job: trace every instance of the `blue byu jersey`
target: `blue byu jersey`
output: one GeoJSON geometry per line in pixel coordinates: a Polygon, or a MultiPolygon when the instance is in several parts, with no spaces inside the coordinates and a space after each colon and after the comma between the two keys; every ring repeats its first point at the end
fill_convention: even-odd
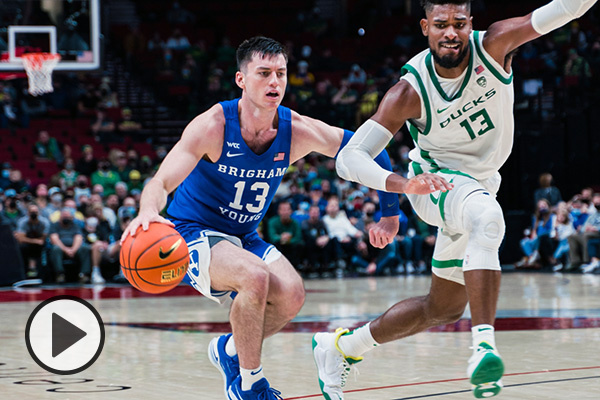
{"type": "Polygon", "coordinates": [[[289,165],[291,141],[291,112],[287,107],[278,106],[278,129],[276,137],[267,151],[260,155],[255,154],[247,145],[242,137],[239,122],[238,105],[239,99],[221,102],[226,120],[222,152],[220,158],[214,163],[204,159],[200,160],[194,169],[176,190],[173,200],[167,210],[168,215],[177,220],[197,222],[208,228],[231,235],[243,235],[255,231],[266,212],[281,181],[289,165]]]}

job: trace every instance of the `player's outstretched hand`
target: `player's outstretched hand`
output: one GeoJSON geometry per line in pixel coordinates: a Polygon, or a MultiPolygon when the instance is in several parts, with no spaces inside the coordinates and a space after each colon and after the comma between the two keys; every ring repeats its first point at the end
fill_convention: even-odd
{"type": "Polygon", "coordinates": [[[396,214],[396,216],[382,217],[378,223],[373,227],[369,231],[369,237],[371,245],[377,248],[384,248],[385,246],[393,241],[399,229],[399,218],[396,214]]]}
{"type": "Polygon", "coordinates": [[[140,211],[137,217],[131,220],[127,227],[124,231],[121,237],[121,245],[128,235],[134,236],[140,226],[141,226],[144,231],[148,230],[149,224],[152,222],[157,222],[166,224],[172,227],[176,226],[172,222],[164,218],[158,214],[154,212],[150,211],[140,211]]]}
{"type": "Polygon", "coordinates": [[[403,193],[412,194],[424,195],[439,191],[445,192],[452,189],[454,185],[448,182],[443,178],[435,174],[429,173],[423,173],[409,179],[405,184],[403,193]]]}

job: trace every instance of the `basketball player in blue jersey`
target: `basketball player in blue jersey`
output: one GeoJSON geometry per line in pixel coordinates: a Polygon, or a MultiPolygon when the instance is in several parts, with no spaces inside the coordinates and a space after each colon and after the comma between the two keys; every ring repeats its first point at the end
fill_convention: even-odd
{"type": "MultiPolygon", "coordinates": [[[[242,89],[242,98],[220,103],[197,117],[186,127],[181,138],[165,158],[154,178],[147,184],[142,193],[139,215],[129,224],[122,237],[133,235],[140,226],[145,230],[152,221],[173,225],[188,243],[190,264],[185,280],[205,296],[220,303],[232,294],[234,298],[230,308],[230,319],[233,333],[213,339],[209,346],[209,359],[224,376],[226,399],[279,399],[279,392],[271,388],[263,373],[261,363],[261,349],[264,338],[275,334],[297,315],[304,302],[305,294],[301,277],[274,246],[263,241],[256,231],[289,165],[313,151],[333,158],[350,137],[351,133],[296,113],[280,105],[287,84],[287,53],[277,41],[263,37],[256,37],[243,42],[237,50],[238,70],[235,83],[242,89]],[[167,195],[177,188],[167,212],[171,221],[158,215],[167,202],[167,195]]],[[[370,234],[374,246],[383,247],[392,241],[398,229],[398,195],[381,192],[380,197],[383,217],[370,234]]],[[[452,188],[443,179],[433,174],[424,174],[406,182],[402,190],[408,193],[424,194],[452,188]]],[[[376,162],[391,168],[386,152],[382,152],[376,162]]]]}
{"type": "Polygon", "coordinates": [[[501,390],[504,365],[495,345],[494,324],[501,274],[498,252],[505,230],[502,210],[495,197],[500,184],[499,169],[509,156],[513,141],[513,78],[511,68],[512,52],[521,45],[562,26],[581,16],[595,4],[597,0],[555,0],[525,16],[496,22],[486,31],[473,31],[469,0],[421,0],[426,16],[421,22],[422,33],[428,38],[429,48],[418,54],[403,67],[403,77],[385,96],[373,117],[361,126],[337,158],[337,171],[343,178],[374,187],[388,176],[387,190],[394,191],[392,178],[399,179],[374,163],[371,157],[382,150],[403,124],[407,123],[416,147],[410,153],[411,163],[409,177],[427,172],[436,174],[454,184],[452,191],[433,193],[428,196],[407,195],[413,207],[424,221],[439,227],[432,263],[432,281],[429,295],[405,300],[393,306],[377,319],[351,332],[342,329],[335,333],[317,333],[313,339],[313,350],[323,394],[326,399],[343,400],[342,389],[351,366],[362,359],[361,355],[378,345],[409,336],[437,325],[455,322],[460,319],[469,301],[472,321],[473,354],[468,363],[467,372],[476,398],[496,396],[501,390]]]}

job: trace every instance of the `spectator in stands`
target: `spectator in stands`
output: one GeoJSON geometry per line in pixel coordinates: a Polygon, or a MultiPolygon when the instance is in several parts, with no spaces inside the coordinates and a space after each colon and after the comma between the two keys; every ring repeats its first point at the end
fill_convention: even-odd
{"type": "Polygon", "coordinates": [[[36,159],[45,160],[53,160],[60,164],[63,162],[63,156],[59,145],[57,141],[54,137],[50,137],[49,133],[45,130],[38,131],[38,138],[37,142],[33,145],[33,154],[36,159]]]}
{"type": "Polygon", "coordinates": [[[95,136],[96,140],[101,143],[108,143],[117,141],[121,141],[122,138],[115,134],[116,127],[114,123],[111,118],[107,114],[105,108],[99,107],[96,111],[96,118],[92,123],[90,128],[95,136]]]}
{"type": "Polygon", "coordinates": [[[101,159],[98,165],[98,170],[92,174],[91,179],[92,185],[94,186],[98,184],[104,188],[103,196],[107,196],[115,193],[115,184],[120,181],[119,174],[111,169],[111,165],[108,159],[101,159]]]}
{"type": "Polygon", "coordinates": [[[180,29],[175,29],[173,33],[167,40],[165,47],[171,50],[180,51],[188,49],[190,47],[190,43],[187,37],[183,35],[180,29]]]}
{"type": "Polygon", "coordinates": [[[89,185],[89,178],[83,175],[79,175],[76,180],[75,185],[73,189],[74,193],[74,197],[77,204],[79,206],[79,200],[80,196],[87,196],[88,200],[92,193],[89,185]]]}
{"type": "Polygon", "coordinates": [[[589,83],[592,75],[590,66],[586,59],[581,56],[576,49],[570,49],[569,52],[567,61],[564,68],[564,83],[568,91],[569,96],[573,98],[579,95],[580,88],[586,87],[589,83]]]}
{"type": "Polygon", "coordinates": [[[50,203],[41,211],[43,216],[50,220],[50,216],[57,211],[61,210],[63,207],[63,196],[60,190],[60,188],[56,187],[52,187],[47,191],[50,199],[50,203]]]}
{"type": "Polygon", "coordinates": [[[268,222],[268,231],[269,241],[275,245],[290,262],[296,269],[301,263],[300,249],[303,244],[302,232],[298,222],[291,218],[292,212],[292,208],[290,203],[286,201],[281,201],[278,206],[278,215],[270,218],[268,222]]]}
{"type": "Polygon", "coordinates": [[[33,202],[38,206],[39,210],[39,214],[47,218],[44,213],[44,209],[45,210],[49,203],[49,199],[48,188],[46,184],[40,183],[35,190],[35,196],[33,202]]]}
{"type": "Polygon", "coordinates": [[[130,108],[123,108],[121,112],[121,119],[118,124],[118,130],[122,133],[132,135],[135,139],[135,135],[140,132],[138,131],[142,128],[142,124],[138,122],[133,120],[132,116],[132,112],[130,108]]]}
{"type": "Polygon", "coordinates": [[[112,234],[112,230],[107,220],[102,216],[102,205],[96,205],[93,209],[93,216],[87,218],[84,230],[84,246],[88,247],[91,253],[91,263],[92,267],[91,274],[91,282],[94,284],[101,284],[106,283],[100,268],[103,254],[109,249],[109,243],[114,241],[112,234]]]}
{"type": "Polygon", "coordinates": [[[124,200],[127,198],[128,194],[128,184],[122,181],[120,181],[115,184],[115,193],[119,199],[120,202],[124,204],[124,200]]]}
{"type": "Polygon", "coordinates": [[[32,202],[28,207],[28,215],[19,219],[15,233],[15,237],[19,243],[22,255],[27,267],[27,277],[33,277],[37,276],[39,267],[41,266],[41,260],[42,252],[45,246],[50,227],[50,222],[44,217],[40,213],[39,207],[32,202]]]}
{"type": "Polygon", "coordinates": [[[327,202],[326,210],[326,214],[322,219],[331,239],[335,239],[336,257],[339,269],[344,269],[347,265],[352,256],[356,253],[356,246],[357,240],[362,238],[363,233],[352,225],[345,212],[340,210],[339,199],[337,196],[331,196],[327,202]]]}
{"type": "Polygon", "coordinates": [[[369,236],[369,230],[375,225],[375,221],[370,217],[366,217],[363,222],[363,237],[357,241],[357,252],[352,256],[351,261],[352,268],[356,271],[361,274],[380,276],[387,271],[391,274],[395,274],[396,268],[400,261],[397,255],[396,248],[396,242],[393,242],[381,249],[373,247],[370,243],[369,236]]]}
{"type": "Polygon", "coordinates": [[[101,100],[101,97],[98,89],[93,84],[89,84],[84,90],[83,88],[83,93],[78,100],[78,109],[79,113],[83,116],[90,116],[95,114],[101,100]]]}
{"type": "Polygon", "coordinates": [[[137,214],[137,204],[134,198],[129,196],[125,198],[122,202],[122,206],[118,208],[117,213],[118,218],[121,219],[126,215],[131,215],[129,216],[135,217],[137,214]]]}
{"type": "Polygon", "coordinates": [[[325,214],[327,205],[327,200],[323,197],[322,188],[320,184],[313,184],[309,192],[310,201],[310,205],[317,206],[320,210],[321,217],[325,214]]]}
{"type": "Polygon", "coordinates": [[[308,70],[309,65],[307,61],[302,60],[297,63],[297,70],[289,75],[288,81],[289,85],[293,88],[309,88],[314,86],[315,81],[315,77],[313,73],[308,70]]]}
{"type": "Polygon", "coordinates": [[[3,208],[1,212],[5,224],[9,224],[13,232],[17,227],[18,222],[24,215],[19,206],[18,207],[17,193],[14,189],[10,188],[4,191],[4,195],[3,208]]]}
{"type": "Polygon", "coordinates": [[[94,156],[93,146],[89,145],[82,145],[82,156],[77,162],[75,167],[76,171],[80,173],[89,177],[98,169],[98,162],[94,156]]]}
{"type": "MultiPolygon", "coordinates": [[[[133,218],[135,214],[130,214],[129,211],[122,213],[121,217],[119,217],[118,222],[115,227],[112,236],[116,239],[109,247],[109,254],[113,254],[118,255],[121,248],[120,240],[119,239],[122,235],[127,226],[133,218]]],[[[119,267],[119,271],[112,279],[113,281],[119,283],[126,283],[128,282],[119,267]]],[[[108,261],[114,261],[113,259],[108,261]]]]}
{"type": "Polygon", "coordinates": [[[131,170],[128,165],[128,161],[127,158],[126,153],[120,150],[116,149],[112,149],[109,154],[109,159],[113,167],[113,169],[119,176],[119,180],[126,182],[129,180],[129,173],[131,170]]]}
{"type": "Polygon", "coordinates": [[[346,79],[349,85],[359,85],[357,86],[365,85],[367,81],[367,75],[365,71],[357,64],[353,64],[350,69],[350,71],[346,79]]]}
{"type": "Polygon", "coordinates": [[[19,120],[19,110],[15,102],[14,97],[8,92],[0,92],[0,128],[18,127],[20,125],[19,120]]]}
{"type": "Polygon", "coordinates": [[[55,177],[56,182],[51,183],[55,184],[60,187],[62,191],[66,191],[67,189],[71,189],[75,187],[76,183],[79,173],[75,169],[75,164],[72,158],[67,158],[64,164],[64,168],[56,174],[56,179],[55,177]]]}
{"type": "Polygon", "coordinates": [[[366,91],[362,95],[359,100],[357,105],[356,116],[355,122],[356,126],[360,126],[365,121],[372,115],[374,114],[377,109],[379,102],[379,94],[376,83],[373,79],[369,79],[366,83],[366,91]]]}
{"type": "Polygon", "coordinates": [[[22,193],[30,188],[27,183],[24,179],[23,180],[21,171],[16,169],[11,169],[9,177],[9,182],[8,189],[12,188],[18,193],[22,193]]]}
{"type": "Polygon", "coordinates": [[[80,283],[84,283],[89,282],[90,266],[90,250],[82,246],[83,242],[83,237],[81,228],[73,221],[72,211],[68,208],[64,208],[60,213],[60,220],[52,224],[50,230],[50,239],[52,246],[49,259],[54,270],[56,283],[65,283],[65,258],[79,261],[79,279],[80,283]]]}
{"type": "Polygon", "coordinates": [[[4,190],[5,189],[9,187],[10,181],[9,176],[10,178],[11,164],[8,162],[3,162],[2,165],[2,169],[0,175],[0,189],[4,190]]]}
{"type": "Polygon", "coordinates": [[[588,205],[581,200],[581,195],[575,195],[569,203],[569,210],[573,223],[573,225],[576,231],[579,231],[581,227],[585,222],[589,216],[588,211],[588,205]]]}
{"type": "Polygon", "coordinates": [[[333,267],[334,255],[334,242],[330,240],[328,232],[321,218],[320,210],[318,206],[314,205],[309,208],[309,218],[303,221],[301,225],[305,247],[305,253],[307,264],[307,271],[317,273],[323,276],[326,272],[333,267]]]}
{"type": "Polygon", "coordinates": [[[549,173],[542,173],[539,177],[539,187],[534,193],[534,200],[536,205],[539,200],[543,198],[547,200],[553,208],[562,200],[562,197],[560,191],[557,187],[553,185],[553,176],[549,173]]]}
{"type": "Polygon", "coordinates": [[[49,219],[51,223],[55,223],[60,220],[62,211],[67,210],[71,212],[71,215],[75,224],[82,228],[85,223],[85,215],[77,210],[77,206],[75,200],[71,198],[66,198],[63,203],[63,207],[58,211],[56,211],[50,215],[49,219]]]}
{"type": "Polygon", "coordinates": [[[537,203],[535,212],[532,219],[532,224],[530,228],[525,231],[525,236],[520,242],[521,248],[525,256],[515,267],[522,267],[539,268],[542,266],[550,265],[553,252],[553,236],[555,232],[556,215],[552,213],[549,201],[545,199],[540,199],[537,203]]]}
{"type": "MultiPolygon", "coordinates": [[[[588,216],[584,224],[577,229],[577,232],[568,237],[569,249],[569,254],[570,264],[567,270],[575,270],[582,266],[582,264],[590,264],[590,254],[588,248],[590,239],[595,239],[600,238],[600,212],[596,212],[593,210],[588,216]]],[[[588,266],[586,270],[591,268],[591,270],[596,269],[588,266]]]]}
{"type": "Polygon", "coordinates": [[[557,209],[557,214],[555,227],[555,231],[553,238],[556,243],[553,258],[556,263],[553,268],[553,272],[561,271],[568,262],[569,247],[568,238],[570,236],[576,232],[573,226],[571,217],[566,207],[557,209]]]}
{"type": "Polygon", "coordinates": [[[141,179],[141,173],[137,170],[130,170],[128,182],[129,191],[131,192],[136,189],[141,191],[143,188],[143,183],[141,179]]]}

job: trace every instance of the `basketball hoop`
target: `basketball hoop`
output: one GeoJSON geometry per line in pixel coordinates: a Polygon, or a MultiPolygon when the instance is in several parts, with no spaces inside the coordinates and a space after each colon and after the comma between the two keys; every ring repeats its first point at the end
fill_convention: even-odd
{"type": "Polygon", "coordinates": [[[25,69],[28,77],[29,87],[28,91],[31,95],[36,96],[46,93],[53,92],[52,79],[52,72],[62,57],[58,54],[54,53],[28,53],[22,55],[23,63],[25,69]]]}

